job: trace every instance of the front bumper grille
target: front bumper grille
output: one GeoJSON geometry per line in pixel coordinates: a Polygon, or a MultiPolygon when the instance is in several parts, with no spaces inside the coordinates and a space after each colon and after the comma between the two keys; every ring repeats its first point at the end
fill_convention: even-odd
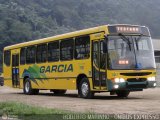
{"type": "Polygon", "coordinates": [[[144,82],[148,80],[145,78],[128,78],[127,81],[130,82],[144,82]]]}
{"type": "Polygon", "coordinates": [[[152,74],[152,72],[137,72],[135,73],[120,73],[120,75],[127,76],[144,76],[152,74]]]}
{"type": "Polygon", "coordinates": [[[125,86],[128,88],[134,88],[132,89],[137,88],[147,88],[147,85],[145,84],[132,84],[125,86]]]}

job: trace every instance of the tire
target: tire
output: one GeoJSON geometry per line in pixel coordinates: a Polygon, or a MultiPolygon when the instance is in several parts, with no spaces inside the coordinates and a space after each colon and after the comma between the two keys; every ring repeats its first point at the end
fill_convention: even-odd
{"type": "Polygon", "coordinates": [[[90,89],[90,85],[89,82],[87,78],[83,78],[80,82],[78,89],[78,93],[81,98],[90,99],[92,99],[94,96],[94,91],[93,93],[90,89]]]}
{"type": "Polygon", "coordinates": [[[26,80],[25,78],[23,89],[24,94],[29,95],[37,95],[39,93],[39,89],[32,89],[31,83],[29,78],[27,78],[26,80]]]}
{"type": "Polygon", "coordinates": [[[130,92],[131,91],[127,91],[123,90],[125,91],[116,91],[117,96],[120,97],[128,97],[128,96],[130,92]]]}
{"type": "Polygon", "coordinates": [[[54,91],[54,95],[64,95],[65,94],[67,90],[52,90],[53,93],[54,91]]]}

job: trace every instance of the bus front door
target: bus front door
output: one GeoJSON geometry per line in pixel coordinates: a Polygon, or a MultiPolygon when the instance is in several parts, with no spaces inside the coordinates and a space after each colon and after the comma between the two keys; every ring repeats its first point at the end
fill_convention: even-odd
{"type": "Polygon", "coordinates": [[[106,88],[107,85],[106,78],[106,55],[107,54],[103,53],[103,42],[101,41],[93,41],[92,46],[92,74],[93,84],[93,88],[99,90],[106,90],[107,86],[106,88]]]}
{"type": "Polygon", "coordinates": [[[15,89],[16,88],[20,87],[19,74],[19,54],[16,54],[12,55],[12,85],[15,89]]]}

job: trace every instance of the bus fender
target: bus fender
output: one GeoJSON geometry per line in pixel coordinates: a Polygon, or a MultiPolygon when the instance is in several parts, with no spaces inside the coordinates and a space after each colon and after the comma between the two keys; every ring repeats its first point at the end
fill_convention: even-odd
{"type": "Polygon", "coordinates": [[[84,74],[80,74],[77,76],[76,83],[76,89],[78,89],[80,82],[83,78],[87,78],[88,77],[84,74]]]}

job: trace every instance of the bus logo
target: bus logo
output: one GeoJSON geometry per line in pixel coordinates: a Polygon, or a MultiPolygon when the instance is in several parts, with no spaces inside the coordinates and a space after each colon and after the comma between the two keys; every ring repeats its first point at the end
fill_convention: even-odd
{"type": "Polygon", "coordinates": [[[58,65],[46,66],[41,66],[40,69],[40,73],[46,73],[59,72],[73,72],[73,65],[72,64],[66,65],[68,64],[62,64],[58,65]]]}

